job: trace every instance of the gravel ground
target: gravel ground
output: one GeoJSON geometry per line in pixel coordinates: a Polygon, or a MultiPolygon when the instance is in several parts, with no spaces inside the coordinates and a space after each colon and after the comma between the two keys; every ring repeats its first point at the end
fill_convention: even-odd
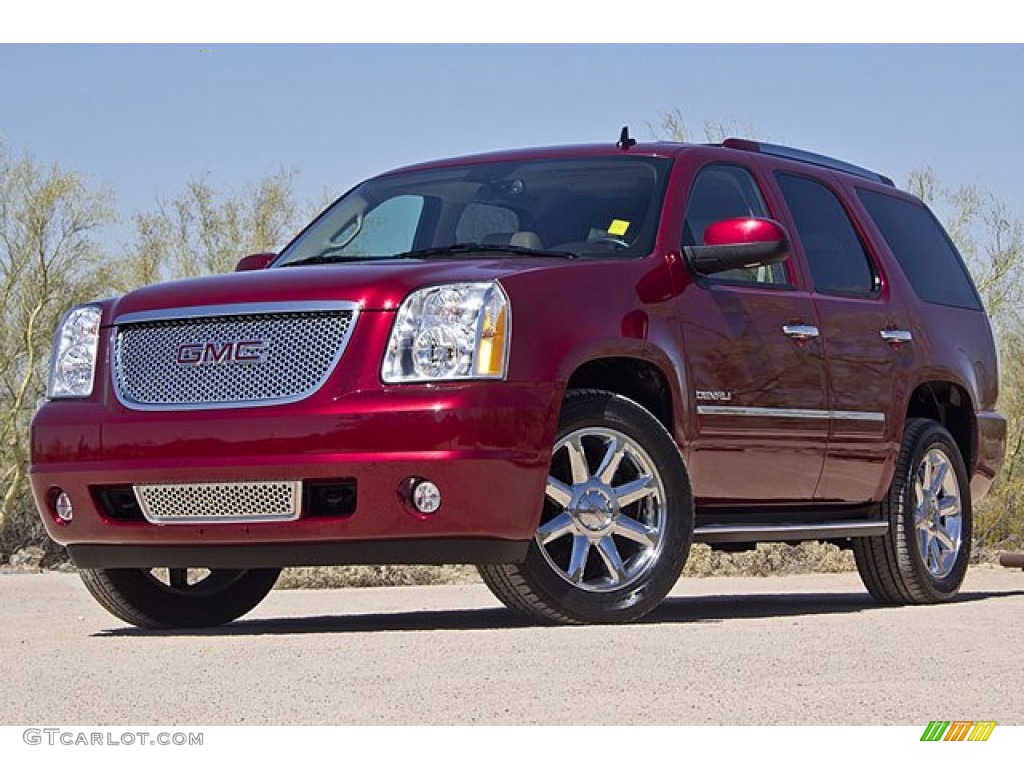
{"type": "Polygon", "coordinates": [[[124,626],[96,605],[74,574],[0,574],[0,603],[7,614],[0,627],[6,697],[0,724],[128,725],[333,724],[924,724],[933,719],[997,720],[1001,725],[1024,724],[1024,666],[1020,661],[1020,632],[1024,622],[1024,573],[979,565],[970,571],[961,599],[948,605],[882,608],[871,602],[854,573],[772,577],[683,579],[661,607],[640,623],[625,626],[537,627],[519,625],[480,584],[321,590],[276,590],[250,615],[221,629],[183,632],[147,632],[124,626]]]}

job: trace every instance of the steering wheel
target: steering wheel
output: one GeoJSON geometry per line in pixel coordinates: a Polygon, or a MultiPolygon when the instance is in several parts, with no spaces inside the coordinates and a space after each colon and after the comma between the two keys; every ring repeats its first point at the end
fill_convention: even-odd
{"type": "Polygon", "coordinates": [[[588,243],[600,243],[609,245],[615,248],[624,249],[630,247],[630,244],[621,238],[610,235],[601,235],[588,240],[588,243]]]}

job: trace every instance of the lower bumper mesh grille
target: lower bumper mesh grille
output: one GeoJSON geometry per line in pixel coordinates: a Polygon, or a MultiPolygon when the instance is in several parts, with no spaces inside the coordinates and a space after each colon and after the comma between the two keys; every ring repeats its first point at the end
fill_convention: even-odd
{"type": "Polygon", "coordinates": [[[298,518],[301,508],[301,481],[257,481],[239,483],[164,484],[135,486],[134,490],[145,519],[154,524],[238,522],[253,521],[286,521],[298,518]]]}

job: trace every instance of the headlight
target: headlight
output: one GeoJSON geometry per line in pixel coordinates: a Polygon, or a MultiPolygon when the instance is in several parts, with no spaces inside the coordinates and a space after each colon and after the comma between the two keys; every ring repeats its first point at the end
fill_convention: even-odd
{"type": "Polygon", "coordinates": [[[399,309],[382,368],[382,379],[387,383],[490,378],[504,378],[507,359],[509,335],[509,301],[498,282],[449,284],[417,290],[408,296],[399,309]]]}
{"type": "Polygon", "coordinates": [[[91,395],[94,382],[102,309],[95,305],[87,305],[74,308],[67,313],[58,328],[54,346],[47,396],[51,398],[83,398],[91,395]]]}

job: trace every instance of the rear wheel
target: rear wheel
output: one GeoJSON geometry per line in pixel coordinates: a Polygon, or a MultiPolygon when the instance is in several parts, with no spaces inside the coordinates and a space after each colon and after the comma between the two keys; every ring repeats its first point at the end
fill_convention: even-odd
{"type": "Polygon", "coordinates": [[[650,413],[632,401],[609,392],[589,391],[570,392],[565,402],[553,451],[540,523],[523,564],[480,566],[482,579],[502,602],[525,617],[559,623],[624,622],[637,618],[654,608],[677,581],[689,551],[693,528],[693,502],[685,466],[672,437],[650,413]]]}
{"type": "Polygon", "coordinates": [[[189,628],[215,626],[229,622],[243,615],[260,603],[273,587],[281,569],[218,570],[177,568],[159,569],[96,569],[79,571],[86,588],[100,604],[116,617],[128,623],[148,629],[189,628]]]}
{"type": "Polygon", "coordinates": [[[884,518],[890,523],[885,536],[855,539],[853,543],[858,570],[869,592],[879,601],[888,604],[916,604],[948,601],[957,594],[967,571],[972,525],[971,498],[966,468],[958,447],[949,432],[937,422],[925,419],[912,419],[907,422],[900,454],[890,491],[879,507],[884,518]]]}

